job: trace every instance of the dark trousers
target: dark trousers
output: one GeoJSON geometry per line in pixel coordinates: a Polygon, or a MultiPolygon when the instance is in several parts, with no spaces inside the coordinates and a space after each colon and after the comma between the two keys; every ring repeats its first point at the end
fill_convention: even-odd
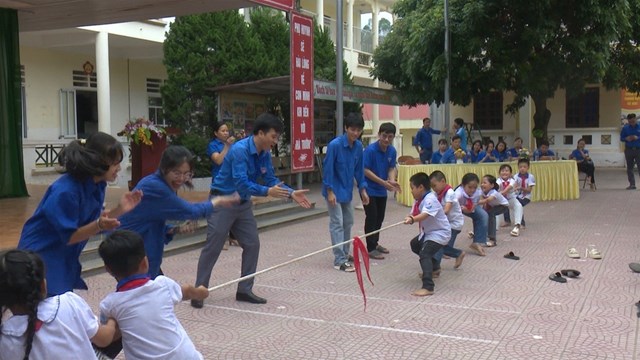
{"type": "MultiPolygon", "coordinates": [[[[387,196],[383,197],[369,196],[369,205],[364,205],[365,215],[366,215],[365,219],[364,230],[366,234],[380,229],[384,220],[387,201],[387,196]]],[[[370,252],[377,249],[379,238],[379,233],[377,233],[366,237],[367,249],[370,252]]]]}
{"type": "Polygon", "coordinates": [[[435,255],[436,259],[440,262],[443,256],[444,255],[448,256],[452,258],[458,258],[462,254],[462,250],[455,248],[455,242],[458,234],[462,231],[460,230],[451,229],[451,237],[449,243],[445,246],[435,255]]]}
{"type": "Polygon", "coordinates": [[[626,161],[627,175],[630,186],[635,186],[635,178],[633,173],[634,165],[638,167],[640,172],[640,148],[633,148],[627,147],[624,152],[626,161]]]}
{"type": "Polygon", "coordinates": [[[579,171],[584,173],[589,177],[591,178],[591,183],[595,184],[595,174],[594,176],[595,171],[595,167],[593,163],[594,162],[586,162],[582,161],[584,162],[578,164],[578,169],[579,171]]]}
{"type": "Polygon", "coordinates": [[[425,164],[430,162],[433,154],[433,150],[430,148],[428,149],[422,149],[423,151],[420,155],[420,159],[421,163],[425,164]]]}
{"type": "MultiPolygon", "coordinates": [[[[517,198],[517,199],[521,204],[523,208],[529,203],[530,203],[530,199],[526,198],[517,198]]],[[[508,206],[506,210],[504,213],[504,219],[507,223],[511,222],[509,209],[508,206]]],[[[526,226],[524,214],[524,209],[521,224],[522,226],[526,226]]]]}
{"type": "Polygon", "coordinates": [[[114,358],[118,356],[118,355],[122,350],[123,348],[122,339],[121,337],[117,339],[116,339],[109,345],[105,347],[99,347],[95,345],[92,345],[94,349],[99,351],[110,358],[114,358]]]}
{"type": "Polygon", "coordinates": [[[410,242],[411,250],[419,256],[419,260],[423,275],[422,276],[422,288],[426,289],[430,291],[434,291],[434,284],[432,276],[432,272],[440,270],[440,262],[437,258],[436,255],[444,246],[431,240],[423,239],[421,242],[418,236],[415,236],[410,242]]]}
{"type": "Polygon", "coordinates": [[[497,225],[496,220],[496,216],[504,213],[509,210],[508,206],[502,205],[492,206],[487,212],[488,216],[488,238],[491,240],[496,241],[497,225]]]}
{"type": "MultiPolygon", "coordinates": [[[[260,248],[257,225],[252,209],[253,205],[251,201],[244,201],[239,204],[228,207],[216,207],[213,213],[208,219],[207,237],[206,242],[201,252],[197,266],[196,287],[201,285],[208,287],[213,268],[221,252],[230,230],[236,235],[242,251],[241,276],[245,276],[256,272],[260,248]]],[[[248,293],[252,291],[254,278],[239,282],[237,292],[242,293],[248,293]]]]}

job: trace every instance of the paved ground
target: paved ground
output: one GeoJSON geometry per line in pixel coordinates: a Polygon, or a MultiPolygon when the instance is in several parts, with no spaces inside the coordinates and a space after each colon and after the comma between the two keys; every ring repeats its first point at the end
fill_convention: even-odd
{"type": "MultiPolygon", "coordinates": [[[[442,276],[436,280],[436,294],[428,298],[416,298],[408,294],[420,285],[418,258],[409,251],[408,241],[415,233],[415,226],[400,225],[382,234],[382,243],[392,251],[387,259],[372,261],[372,276],[376,286],[367,286],[368,304],[366,311],[354,275],[339,272],[331,268],[332,255],[328,252],[261,276],[256,281],[255,292],[270,301],[265,305],[238,303],[234,300],[235,286],[213,292],[201,310],[192,309],[186,302],[175,307],[177,314],[198,348],[207,359],[602,359],[635,359],[637,354],[638,321],[634,304],[640,297],[640,276],[629,271],[626,263],[639,260],[637,234],[640,229],[636,210],[640,192],[621,190],[627,186],[623,170],[603,170],[598,172],[598,192],[582,191],[580,201],[534,203],[526,207],[527,228],[519,238],[508,238],[508,230],[500,229],[497,248],[488,249],[486,258],[468,254],[460,270],[453,270],[453,260],[445,260],[442,276]],[[583,250],[593,243],[604,253],[604,260],[570,259],[563,254],[569,245],[583,250]],[[549,281],[548,274],[566,268],[579,269],[583,276],[564,284],[549,281]],[[520,261],[506,260],[502,256],[510,250],[522,257],[520,261]]],[[[329,245],[328,220],[324,218],[261,232],[262,250],[259,269],[265,268],[329,245]]],[[[166,273],[180,282],[192,283],[199,252],[193,251],[167,258],[162,266],[166,273]]],[[[241,249],[234,247],[223,254],[215,269],[212,285],[239,277],[241,249]]],[[[87,278],[91,291],[81,293],[95,309],[101,298],[115,287],[115,282],[105,274],[87,278]]],[[[390,200],[385,223],[392,224],[402,219],[409,209],[390,200]]],[[[355,233],[361,233],[364,213],[357,211],[355,233]]],[[[470,242],[463,237],[458,240],[458,246],[465,249],[470,242]]]]}
{"type": "MultiPolygon", "coordinates": [[[[436,280],[436,294],[427,298],[411,297],[410,292],[420,286],[418,258],[409,251],[408,241],[415,233],[415,226],[401,225],[383,233],[381,242],[392,251],[386,260],[372,260],[372,276],[375,286],[367,286],[368,304],[366,311],[354,275],[332,270],[332,255],[327,252],[258,277],[254,291],[270,301],[265,305],[238,303],[234,300],[235,286],[213,292],[202,310],[192,309],[186,302],[176,306],[176,312],[199,350],[209,359],[589,359],[637,359],[638,321],[634,304],[640,297],[640,275],[629,271],[627,263],[639,260],[637,207],[640,199],[640,192],[623,190],[627,185],[624,170],[598,170],[598,192],[582,191],[579,201],[533,203],[526,207],[527,228],[519,238],[509,238],[507,229],[498,230],[498,248],[488,249],[486,258],[468,254],[460,270],[453,270],[453,260],[444,260],[442,276],[436,280]],[[575,246],[583,252],[591,243],[603,252],[604,260],[570,259],[564,255],[567,246],[575,246]],[[549,273],[572,267],[582,272],[581,278],[561,284],[548,280],[549,273]],[[520,261],[504,260],[503,255],[511,250],[521,257],[520,261]]],[[[329,245],[328,218],[321,218],[261,232],[262,249],[259,269],[275,265],[329,245]]],[[[167,258],[162,266],[166,274],[180,282],[192,283],[199,251],[192,251],[167,258]]],[[[233,247],[222,255],[214,271],[212,286],[239,277],[241,249],[233,247]]],[[[96,310],[99,300],[115,288],[115,281],[105,274],[87,278],[91,292],[80,292],[96,310]]],[[[398,223],[409,210],[389,199],[386,224],[398,223]]],[[[357,210],[354,234],[362,233],[364,213],[357,210]]],[[[461,235],[457,246],[467,250],[469,241],[461,235]]],[[[471,227],[467,220],[463,234],[471,227]]]]}

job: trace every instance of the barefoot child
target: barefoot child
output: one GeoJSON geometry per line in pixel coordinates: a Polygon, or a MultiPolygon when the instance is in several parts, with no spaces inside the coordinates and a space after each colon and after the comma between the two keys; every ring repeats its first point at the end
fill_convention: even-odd
{"type": "Polygon", "coordinates": [[[105,264],[106,270],[118,281],[116,291],[106,296],[100,304],[101,319],[114,318],[118,324],[121,333],[125,356],[128,360],[156,358],[182,360],[203,359],[202,355],[198,352],[174,313],[174,305],[183,300],[197,299],[204,300],[208,295],[208,289],[203,286],[196,288],[191,285],[180,286],[174,281],[164,276],[159,276],[152,280],[148,276],[148,263],[142,237],[137,233],[125,230],[119,230],[108,236],[99,246],[99,253],[105,264]]]}
{"type": "Polygon", "coordinates": [[[443,250],[437,253],[436,258],[440,261],[443,254],[456,259],[454,268],[459,268],[466,254],[462,251],[454,247],[457,236],[461,231],[464,221],[464,217],[461,210],[460,204],[457,200],[454,191],[451,186],[447,184],[445,175],[440,171],[433,171],[430,176],[430,180],[431,186],[444,210],[451,227],[451,237],[448,243],[443,250]]]}
{"type": "Polygon", "coordinates": [[[515,190],[517,183],[515,179],[512,175],[512,167],[508,164],[501,165],[499,170],[500,176],[497,180],[497,183],[499,187],[499,192],[509,201],[509,207],[505,215],[506,216],[507,212],[513,212],[515,219],[515,225],[510,234],[515,237],[519,236],[522,217],[522,205],[516,198],[516,194],[515,190]]]}
{"type": "Polygon", "coordinates": [[[449,241],[451,234],[451,228],[442,207],[434,193],[429,191],[430,187],[430,182],[427,174],[421,172],[414,175],[410,178],[411,193],[416,201],[415,201],[411,214],[405,218],[405,224],[413,224],[418,221],[420,231],[418,236],[411,240],[410,244],[413,252],[419,255],[419,259],[422,270],[422,287],[411,294],[415,296],[425,296],[432,295],[434,291],[433,272],[438,273],[440,269],[440,262],[435,256],[449,241]]]}
{"type": "Polygon", "coordinates": [[[79,360],[97,359],[91,342],[99,346],[106,346],[112,341],[116,330],[114,319],[105,320],[106,325],[99,325],[98,319],[84,300],[72,292],[45,298],[47,294],[44,263],[38,255],[30,251],[10,250],[0,256],[0,320],[7,309],[11,311],[11,316],[2,323],[0,335],[0,359],[14,360],[21,359],[44,359],[59,358],[79,360]]]}
{"type": "Polygon", "coordinates": [[[488,215],[488,236],[487,247],[491,247],[496,246],[496,216],[504,213],[508,208],[509,202],[501,193],[497,191],[499,187],[494,176],[490,175],[485,175],[481,183],[482,197],[477,204],[483,206],[488,215]]]}

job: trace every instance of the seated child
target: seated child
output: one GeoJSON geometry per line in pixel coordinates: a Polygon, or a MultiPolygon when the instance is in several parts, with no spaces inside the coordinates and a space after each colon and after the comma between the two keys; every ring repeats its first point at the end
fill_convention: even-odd
{"type": "MultiPolygon", "coordinates": [[[[515,237],[519,236],[520,229],[522,218],[522,205],[516,198],[516,190],[517,183],[512,173],[512,167],[508,164],[501,165],[499,170],[500,176],[497,180],[497,183],[499,187],[499,192],[509,201],[509,209],[504,213],[505,218],[509,212],[513,212],[515,215],[515,225],[510,234],[515,237]]],[[[511,224],[508,223],[502,226],[508,226],[511,224]]]]}
{"type": "Polygon", "coordinates": [[[45,278],[45,269],[42,259],[34,252],[19,250],[10,250],[0,256],[0,317],[8,308],[12,314],[2,325],[0,335],[0,360],[33,359],[75,359],[79,360],[98,359],[91,342],[99,346],[107,346],[113,339],[116,329],[114,319],[109,319],[101,326],[89,306],[82,298],[72,292],[45,298],[47,292],[45,278]]]}
{"type": "Polygon", "coordinates": [[[430,187],[429,176],[425,173],[421,172],[411,176],[410,181],[411,192],[415,200],[411,215],[406,217],[404,223],[409,224],[419,223],[420,234],[409,242],[413,252],[419,255],[419,260],[422,271],[422,287],[412,292],[413,296],[425,296],[432,295],[434,291],[433,272],[439,273],[440,267],[440,261],[434,256],[449,242],[451,235],[451,228],[442,207],[434,193],[429,191],[430,187]]]}
{"type": "Polygon", "coordinates": [[[549,147],[549,142],[546,140],[540,141],[540,145],[539,149],[535,150],[533,155],[535,161],[542,160],[552,160],[556,159],[556,155],[549,147]]]}
{"type": "Polygon", "coordinates": [[[487,241],[487,247],[491,247],[496,246],[496,233],[497,231],[496,216],[504,213],[508,208],[509,202],[501,193],[497,191],[499,188],[496,179],[493,175],[485,175],[480,185],[482,192],[482,199],[478,200],[478,204],[483,206],[488,215],[488,235],[489,241],[487,241]]]}
{"type": "Polygon", "coordinates": [[[430,180],[431,186],[444,210],[451,227],[451,237],[447,245],[440,251],[436,255],[437,260],[440,261],[443,254],[456,259],[454,267],[456,269],[460,267],[465,256],[465,252],[454,247],[457,236],[461,231],[464,223],[464,217],[462,213],[460,205],[451,186],[447,184],[445,174],[437,170],[430,174],[430,180]]]}
{"type": "Polygon", "coordinates": [[[460,205],[463,215],[470,217],[473,222],[473,231],[468,234],[474,241],[469,247],[477,252],[478,256],[486,256],[485,252],[481,245],[486,245],[487,237],[487,230],[488,222],[487,213],[481,206],[477,206],[482,193],[478,186],[480,181],[477,175],[473,173],[467,173],[462,177],[461,185],[456,188],[455,195],[460,205]]]}
{"type": "Polygon", "coordinates": [[[148,277],[148,260],[145,253],[144,242],[139,234],[125,230],[118,230],[109,235],[99,246],[99,253],[105,264],[106,270],[118,281],[116,291],[106,296],[100,304],[101,319],[114,318],[118,324],[121,333],[125,356],[127,360],[160,358],[180,360],[203,359],[202,355],[198,352],[174,313],[174,305],[183,300],[195,299],[202,300],[209,296],[208,289],[203,286],[196,288],[191,285],[180,286],[174,281],[164,276],[159,276],[152,280],[148,277]]]}

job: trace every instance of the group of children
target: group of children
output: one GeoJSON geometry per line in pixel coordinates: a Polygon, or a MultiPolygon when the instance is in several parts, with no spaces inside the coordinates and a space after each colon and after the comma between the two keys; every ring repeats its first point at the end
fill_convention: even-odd
{"type": "Polygon", "coordinates": [[[404,220],[405,224],[419,223],[419,234],[410,241],[411,250],[419,256],[421,269],[422,287],[411,294],[418,296],[432,295],[434,291],[434,279],[440,276],[440,261],[444,255],[455,259],[454,269],[460,267],[465,256],[465,252],[455,248],[455,241],[462,228],[465,215],[473,220],[473,231],[469,234],[473,241],[470,247],[481,256],[486,256],[483,247],[496,247],[497,216],[503,215],[507,224],[511,221],[510,216],[513,215],[514,226],[510,236],[519,236],[521,229],[525,226],[523,209],[531,200],[531,192],[535,184],[535,178],[529,171],[529,160],[521,157],[518,161],[518,173],[514,176],[510,164],[504,164],[500,166],[498,178],[490,174],[484,175],[481,180],[475,173],[468,173],[463,176],[461,183],[455,190],[447,182],[445,175],[440,171],[435,171],[428,175],[422,172],[413,175],[410,179],[410,189],[415,201],[412,211],[404,220]]]}
{"type": "Polygon", "coordinates": [[[174,313],[174,305],[183,300],[204,299],[210,294],[204,286],[180,285],[167,277],[159,276],[152,280],[148,275],[149,264],[145,251],[143,239],[139,234],[125,230],[118,230],[109,235],[99,246],[99,252],[107,270],[117,281],[116,291],[106,296],[100,303],[100,317],[96,317],[89,306],[82,298],[70,291],[59,295],[48,297],[44,263],[36,253],[23,250],[10,250],[0,256],[0,308],[10,310],[11,314],[1,325],[0,342],[0,360],[65,358],[82,360],[111,358],[123,348],[127,359],[203,359],[202,355],[198,352],[174,313]]]}

